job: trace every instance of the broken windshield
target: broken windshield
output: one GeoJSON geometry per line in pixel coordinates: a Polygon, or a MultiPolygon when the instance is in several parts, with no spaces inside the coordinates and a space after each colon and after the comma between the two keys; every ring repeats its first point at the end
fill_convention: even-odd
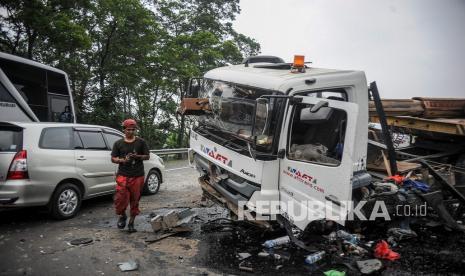
{"type": "Polygon", "coordinates": [[[257,144],[267,147],[271,147],[275,130],[271,127],[274,116],[273,110],[276,105],[276,99],[271,99],[267,110],[264,110],[264,105],[258,105],[257,111],[255,108],[256,99],[265,95],[273,95],[279,93],[273,91],[247,87],[241,85],[222,82],[220,81],[206,80],[200,92],[200,98],[208,98],[210,103],[211,113],[200,117],[198,121],[202,124],[206,124],[214,128],[246,140],[252,140],[252,128],[255,116],[255,122],[254,135],[257,135],[257,144]]]}

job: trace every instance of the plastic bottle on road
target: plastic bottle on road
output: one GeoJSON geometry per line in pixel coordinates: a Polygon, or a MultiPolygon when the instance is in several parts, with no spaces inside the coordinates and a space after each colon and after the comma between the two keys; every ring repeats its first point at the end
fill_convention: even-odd
{"type": "Polygon", "coordinates": [[[313,264],[321,260],[325,255],[326,254],[325,251],[319,251],[317,252],[307,256],[305,260],[306,263],[309,264],[313,264]]]}
{"type": "Polygon", "coordinates": [[[358,244],[360,242],[361,236],[358,234],[352,234],[347,232],[343,230],[338,230],[337,232],[333,232],[329,235],[329,239],[332,240],[336,240],[339,238],[350,242],[354,244],[358,244]]]}
{"type": "Polygon", "coordinates": [[[271,240],[268,240],[262,245],[267,248],[272,248],[277,246],[284,245],[290,243],[290,239],[289,236],[285,236],[271,240]]]}

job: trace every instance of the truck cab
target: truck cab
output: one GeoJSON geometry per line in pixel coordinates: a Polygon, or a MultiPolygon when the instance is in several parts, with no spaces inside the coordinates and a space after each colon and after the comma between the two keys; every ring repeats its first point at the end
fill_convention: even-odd
{"type": "Polygon", "coordinates": [[[202,108],[202,112],[196,112],[199,121],[190,131],[190,155],[201,175],[200,182],[205,193],[219,200],[235,213],[246,210],[257,218],[272,218],[279,214],[297,228],[304,230],[312,221],[331,218],[343,225],[351,206],[353,190],[368,184],[366,169],[368,108],[368,89],[364,71],[337,70],[308,67],[302,61],[292,63],[246,62],[242,64],[217,68],[206,73],[193,93],[197,103],[209,101],[202,108]]]}

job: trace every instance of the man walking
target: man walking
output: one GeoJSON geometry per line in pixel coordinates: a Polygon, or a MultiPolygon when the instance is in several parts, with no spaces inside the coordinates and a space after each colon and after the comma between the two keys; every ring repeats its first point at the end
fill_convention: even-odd
{"type": "Polygon", "coordinates": [[[127,219],[126,210],[129,203],[130,207],[130,217],[128,227],[128,232],[135,232],[134,223],[135,218],[140,212],[139,207],[139,201],[144,183],[144,169],[143,160],[148,160],[150,157],[149,149],[145,141],[141,138],[135,136],[135,131],[137,127],[136,121],[132,119],[127,119],[122,124],[125,137],[119,140],[114,143],[111,155],[111,159],[113,163],[119,164],[116,179],[116,192],[114,202],[116,214],[120,216],[117,225],[119,229],[125,229],[127,219]]]}

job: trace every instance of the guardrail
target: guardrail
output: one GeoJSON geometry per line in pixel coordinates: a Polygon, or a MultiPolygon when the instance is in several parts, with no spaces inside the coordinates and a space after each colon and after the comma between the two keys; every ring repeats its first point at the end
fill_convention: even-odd
{"type": "Polygon", "coordinates": [[[150,150],[150,152],[151,152],[158,155],[162,155],[179,154],[186,153],[188,152],[188,148],[178,148],[176,149],[168,149],[150,150]]]}

